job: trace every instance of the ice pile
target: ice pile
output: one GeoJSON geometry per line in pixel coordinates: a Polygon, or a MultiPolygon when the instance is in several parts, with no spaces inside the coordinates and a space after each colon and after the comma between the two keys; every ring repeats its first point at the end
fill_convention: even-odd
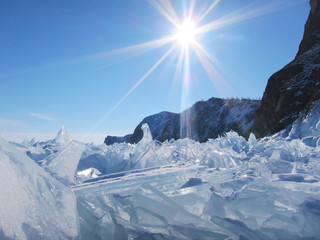
{"type": "Polygon", "coordinates": [[[30,141],[24,140],[22,144],[13,143],[18,149],[24,152],[31,158],[37,162],[39,164],[47,157],[64,149],[72,140],[67,130],[63,123],[62,128],[54,139],[42,142],[37,142],[33,139],[30,141]]]}
{"type": "Polygon", "coordinates": [[[305,145],[302,140],[275,139],[271,138],[258,142],[252,137],[247,142],[235,133],[229,133],[224,137],[203,144],[199,144],[188,140],[166,143],[153,149],[161,160],[161,150],[165,149],[166,157],[170,163],[177,163],[180,168],[171,173],[167,170],[160,171],[156,176],[152,175],[153,169],[131,177],[129,173],[111,178],[100,178],[99,181],[81,185],[74,189],[78,202],[78,209],[81,219],[81,235],[93,239],[101,239],[104,235],[108,239],[320,239],[320,168],[320,154],[319,149],[305,145]],[[198,163],[199,168],[188,169],[198,163]]]}
{"type": "MultiPolygon", "coordinates": [[[[297,120],[290,129],[271,137],[257,141],[252,133],[248,141],[234,132],[229,132],[225,136],[202,144],[186,139],[161,143],[151,140],[149,136],[143,140],[144,146],[128,146],[126,160],[115,158],[119,161],[131,161],[133,169],[140,167],[151,167],[155,163],[178,168],[171,172],[169,167],[161,169],[150,168],[139,172],[131,171],[118,175],[112,174],[101,176],[94,180],[77,186],[74,190],[77,196],[79,213],[81,218],[81,234],[84,238],[97,239],[105,237],[109,239],[270,239],[320,239],[320,147],[318,143],[320,120],[316,105],[314,109],[297,120]],[[312,136],[313,142],[307,141],[312,136]]],[[[125,148],[123,144],[115,144],[113,148],[125,148]]],[[[146,125],[143,131],[148,134],[146,125]]]]}
{"type": "Polygon", "coordinates": [[[10,145],[2,139],[0,143],[1,165],[1,191],[10,193],[0,196],[1,226],[3,235],[18,239],[31,238],[49,238],[55,236],[59,238],[104,239],[231,239],[320,239],[320,101],[309,111],[301,114],[300,118],[289,128],[273,136],[267,137],[258,141],[252,133],[248,140],[233,132],[228,132],[225,136],[202,143],[186,139],[167,141],[163,143],[153,140],[147,125],[141,126],[145,137],[136,145],[117,143],[111,146],[94,146],[73,141],[67,136],[65,127],[55,140],[39,143],[10,145]],[[80,234],[78,234],[72,193],[65,187],[49,176],[26,156],[31,158],[57,179],[72,188],[76,196],[80,225],[80,234]],[[40,210],[34,211],[39,204],[40,210]]]}

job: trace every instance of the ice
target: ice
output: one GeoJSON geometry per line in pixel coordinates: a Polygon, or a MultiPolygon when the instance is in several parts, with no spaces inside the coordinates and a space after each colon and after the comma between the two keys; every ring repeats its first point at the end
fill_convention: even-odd
{"type": "Polygon", "coordinates": [[[154,143],[152,137],[148,124],[144,123],[141,128],[143,132],[143,137],[140,142],[138,142],[135,148],[135,150],[131,155],[131,167],[135,169],[137,169],[155,166],[162,165],[160,160],[154,148],[155,148],[155,141],[154,143]]]}
{"type": "Polygon", "coordinates": [[[41,164],[44,159],[49,156],[62,150],[72,141],[70,136],[66,128],[63,123],[62,128],[54,139],[45,141],[43,142],[37,142],[33,139],[30,141],[23,141],[21,144],[13,143],[18,149],[26,153],[27,157],[28,156],[39,164],[41,164]]]}
{"type": "Polygon", "coordinates": [[[319,146],[320,130],[320,100],[314,102],[313,106],[310,110],[309,112],[305,112],[301,114],[300,118],[297,119],[293,125],[289,133],[289,138],[292,139],[297,139],[295,138],[303,139],[306,144],[313,147],[318,146],[319,146]]]}
{"type": "Polygon", "coordinates": [[[310,198],[303,202],[304,203],[300,205],[300,211],[302,212],[303,216],[308,223],[309,224],[307,224],[303,226],[303,230],[304,234],[310,236],[310,237],[315,236],[320,236],[320,231],[319,227],[320,225],[320,200],[318,199],[314,199],[310,198]]]}
{"type": "Polygon", "coordinates": [[[256,146],[258,143],[258,142],[254,134],[252,133],[250,133],[248,141],[249,148],[250,146],[251,148],[256,146]]]}
{"type": "Polygon", "coordinates": [[[53,141],[53,143],[57,143],[56,144],[65,146],[69,144],[71,141],[71,137],[68,132],[67,129],[66,129],[64,124],[62,124],[62,128],[58,133],[56,137],[53,141]]]}
{"type": "Polygon", "coordinates": [[[12,145],[0,137],[0,188],[1,192],[0,197],[0,232],[1,239],[74,239],[78,237],[79,233],[78,217],[76,209],[76,201],[72,192],[67,188],[49,175],[22,152],[18,150],[12,145]]]}
{"type": "Polygon", "coordinates": [[[87,147],[83,144],[75,141],[71,141],[62,151],[52,154],[43,160],[42,167],[60,181],[67,185],[74,184],[74,179],[77,167],[82,155],[86,148],[87,147]]]}

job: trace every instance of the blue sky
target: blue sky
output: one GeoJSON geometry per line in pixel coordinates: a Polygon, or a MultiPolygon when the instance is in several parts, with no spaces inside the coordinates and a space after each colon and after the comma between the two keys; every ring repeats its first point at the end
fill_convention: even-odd
{"type": "MultiPolygon", "coordinates": [[[[133,132],[136,125],[146,116],[163,111],[179,112],[199,100],[206,100],[211,97],[238,97],[261,98],[268,79],[274,72],[280,69],[294,58],[303,34],[304,25],[309,13],[309,5],[307,0],[221,0],[202,20],[197,27],[224,19],[233,20],[210,31],[196,35],[196,42],[206,50],[216,61],[212,65],[216,70],[214,77],[219,74],[214,85],[194,50],[190,47],[189,52],[188,85],[183,80],[183,74],[177,74],[178,60],[182,47],[178,45],[159,63],[160,59],[177,43],[174,41],[157,48],[152,45],[138,45],[176,34],[175,26],[163,16],[157,7],[162,2],[157,0],[96,0],[92,1],[66,0],[47,1],[37,0],[0,0],[0,123],[0,132],[6,135],[22,133],[47,134],[59,132],[62,120],[71,134],[86,134],[99,133],[120,135],[133,132]],[[128,92],[151,69],[153,70],[129,95],[128,92]],[[152,69],[158,61],[157,67],[152,69]],[[219,84],[223,80],[225,85],[219,84]]],[[[191,1],[173,0],[172,5],[181,23],[191,1]]],[[[198,18],[204,14],[214,1],[205,1],[197,0],[194,8],[193,17],[198,18]]]]}

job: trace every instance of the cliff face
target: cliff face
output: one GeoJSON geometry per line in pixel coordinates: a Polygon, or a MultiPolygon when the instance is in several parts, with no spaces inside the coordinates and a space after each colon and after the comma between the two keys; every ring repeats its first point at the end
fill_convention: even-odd
{"type": "Polygon", "coordinates": [[[239,99],[226,99],[212,98],[206,101],[199,101],[190,108],[180,114],[167,112],[163,112],[144,118],[140,124],[135,129],[133,135],[127,135],[124,137],[117,137],[107,136],[104,142],[108,145],[118,142],[125,142],[136,143],[140,141],[143,134],[141,128],[142,124],[147,123],[149,126],[153,139],[162,142],[166,140],[185,138],[189,138],[197,141],[204,142],[211,138],[216,138],[231,130],[235,131],[240,135],[246,135],[250,127],[252,127],[255,113],[261,102],[257,100],[239,99]]]}
{"type": "Polygon", "coordinates": [[[304,53],[312,48],[316,45],[319,44],[320,32],[320,1],[318,0],[310,0],[310,4],[311,8],[309,16],[305,26],[305,29],[303,39],[300,44],[299,49],[297,56],[298,56],[304,53]]]}
{"type": "Polygon", "coordinates": [[[279,71],[272,75],[268,81],[261,103],[260,107],[256,112],[253,130],[257,137],[261,137],[278,132],[293,123],[299,116],[299,114],[302,110],[309,109],[314,101],[320,98],[320,0],[310,0],[311,10],[305,28],[303,39],[300,44],[298,52],[294,60],[279,71]]]}

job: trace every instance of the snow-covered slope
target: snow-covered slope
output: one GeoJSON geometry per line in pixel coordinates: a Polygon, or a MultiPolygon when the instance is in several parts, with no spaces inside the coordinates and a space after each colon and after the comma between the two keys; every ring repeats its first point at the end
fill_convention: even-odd
{"type": "Polygon", "coordinates": [[[0,239],[77,239],[79,232],[78,217],[75,198],[72,191],[56,180],[47,173],[31,159],[0,137],[0,212],[0,239]]]}
{"type": "Polygon", "coordinates": [[[197,141],[204,142],[211,138],[215,138],[232,130],[243,136],[248,136],[248,130],[252,127],[255,113],[261,102],[257,100],[241,99],[226,99],[212,98],[206,101],[199,101],[190,108],[179,114],[167,112],[163,112],[144,118],[141,123],[137,126],[132,135],[127,135],[124,137],[117,137],[107,136],[105,143],[110,145],[116,142],[124,142],[137,143],[142,139],[142,135],[141,127],[144,123],[148,123],[153,139],[161,142],[172,139],[190,138],[197,141]]]}

